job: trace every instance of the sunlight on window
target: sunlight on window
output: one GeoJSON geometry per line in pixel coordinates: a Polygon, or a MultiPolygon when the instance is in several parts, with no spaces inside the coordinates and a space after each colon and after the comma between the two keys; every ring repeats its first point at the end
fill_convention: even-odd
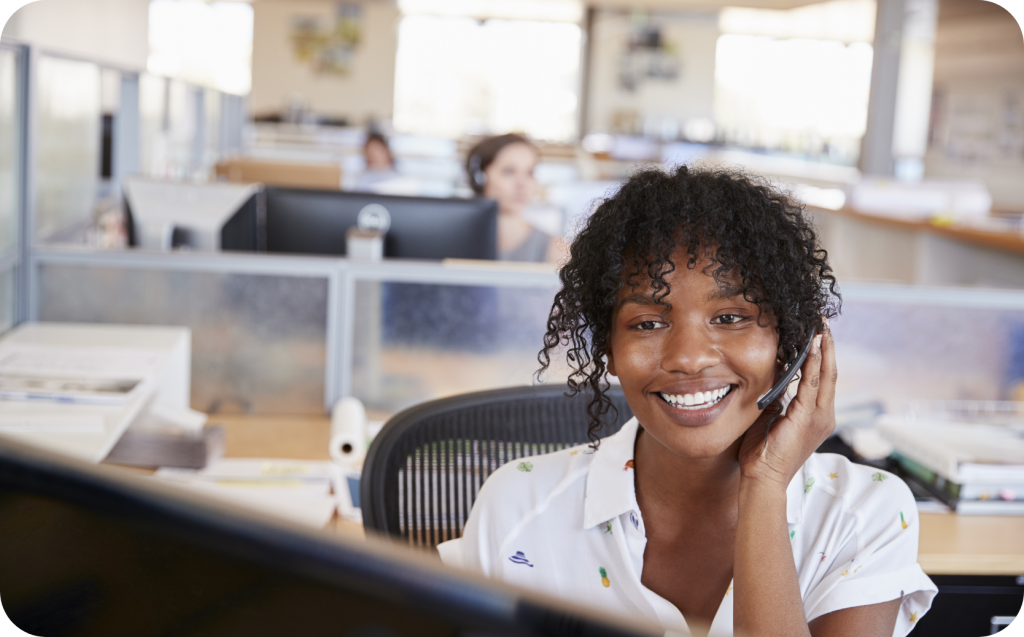
{"type": "Polygon", "coordinates": [[[408,133],[453,137],[519,131],[539,140],[561,142],[573,140],[576,132],[581,31],[577,24],[552,22],[489,20],[483,23],[471,18],[411,15],[403,18],[399,30],[399,43],[396,66],[394,123],[397,130],[408,133]]]}
{"type": "Polygon", "coordinates": [[[869,44],[857,42],[848,45],[838,41],[799,39],[780,40],[768,37],[727,34],[719,37],[716,50],[715,91],[715,121],[728,144],[796,152],[814,155],[823,154],[840,163],[856,162],[860,140],[865,130],[873,48],[869,44]]]}
{"type": "Polygon", "coordinates": [[[200,0],[152,0],[150,4],[149,34],[150,50],[148,69],[151,73],[173,77],[234,94],[246,95],[251,89],[251,65],[253,45],[253,9],[249,4],[234,2],[217,2],[207,3],[200,0]]]}
{"type": "Polygon", "coordinates": [[[716,48],[715,93],[715,118],[721,141],[738,146],[793,152],[850,165],[856,162],[866,123],[876,5],[875,0],[831,0],[787,10],[724,7],[719,15],[720,36],[716,48]]]}

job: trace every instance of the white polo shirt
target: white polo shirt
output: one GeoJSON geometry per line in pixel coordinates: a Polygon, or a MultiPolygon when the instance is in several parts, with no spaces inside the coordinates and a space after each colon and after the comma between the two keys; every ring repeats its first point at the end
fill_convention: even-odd
{"type": "MultiPolygon", "coordinates": [[[[632,462],[638,423],[633,418],[617,433],[603,440],[595,453],[583,446],[511,462],[498,469],[483,485],[461,538],[438,546],[442,560],[528,589],[661,625],[667,631],[686,632],[686,623],[678,608],[641,584],[646,542],[644,520],[636,500],[632,462]]],[[[930,606],[937,589],[917,564],[918,518],[914,497],[904,483],[894,475],[855,463],[835,454],[812,454],[787,489],[787,521],[807,620],[844,608],[878,603],[904,597],[893,636],[904,637],[930,606]]],[[[731,584],[712,623],[709,637],[733,635],[733,596],[731,584]]]]}

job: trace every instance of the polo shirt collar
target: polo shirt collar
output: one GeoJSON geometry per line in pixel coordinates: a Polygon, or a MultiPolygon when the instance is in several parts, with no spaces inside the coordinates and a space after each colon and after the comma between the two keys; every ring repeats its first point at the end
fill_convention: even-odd
{"type": "Polygon", "coordinates": [[[594,454],[587,476],[583,527],[587,529],[612,519],[635,508],[635,493],[633,463],[635,442],[638,429],[638,422],[635,417],[625,423],[617,433],[601,440],[598,450],[594,454]]]}
{"type": "MultiPolygon", "coordinates": [[[[583,527],[588,529],[635,509],[636,503],[633,463],[635,443],[639,425],[635,417],[625,423],[618,432],[602,440],[591,464],[587,475],[583,527]]],[[[799,524],[802,520],[805,489],[804,467],[800,467],[787,489],[787,524],[799,524]]]]}

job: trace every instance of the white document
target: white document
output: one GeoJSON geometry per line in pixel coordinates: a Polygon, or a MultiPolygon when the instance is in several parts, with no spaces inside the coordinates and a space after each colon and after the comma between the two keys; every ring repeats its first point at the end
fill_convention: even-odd
{"type": "Polygon", "coordinates": [[[159,367],[166,356],[165,351],[135,348],[121,348],[69,347],[49,345],[33,345],[13,343],[0,345],[0,375],[33,376],[51,378],[103,379],[108,380],[143,379],[153,374],[159,367]]]}
{"type": "Polygon", "coordinates": [[[48,345],[28,345],[15,343],[0,345],[0,398],[19,400],[47,400],[60,402],[113,404],[128,402],[138,393],[147,380],[153,378],[166,357],[166,353],[159,350],[132,348],[65,347],[48,345]]]}
{"type": "Polygon", "coordinates": [[[56,415],[34,414],[0,414],[0,434],[17,434],[24,433],[47,434],[104,434],[104,419],[99,415],[56,415]]]}
{"type": "Polygon", "coordinates": [[[277,517],[316,528],[323,528],[330,522],[336,507],[335,497],[331,495],[331,471],[329,462],[264,458],[250,459],[227,458],[219,460],[200,470],[161,468],[155,474],[156,478],[277,517]]]}

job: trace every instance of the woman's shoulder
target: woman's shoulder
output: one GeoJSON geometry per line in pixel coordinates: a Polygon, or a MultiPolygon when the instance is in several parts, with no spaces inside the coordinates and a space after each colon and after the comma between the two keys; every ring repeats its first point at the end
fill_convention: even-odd
{"type": "Polygon", "coordinates": [[[582,493],[585,487],[585,480],[593,454],[587,444],[543,454],[512,459],[500,467],[485,480],[474,506],[489,508],[495,504],[500,510],[513,515],[523,515],[543,507],[552,498],[578,489],[582,493]]]}
{"type": "Polygon", "coordinates": [[[855,463],[841,455],[829,453],[814,453],[803,466],[803,479],[805,506],[813,500],[829,500],[823,504],[840,507],[844,510],[861,518],[882,509],[915,507],[914,496],[903,480],[894,474],[876,467],[855,463]]]}

